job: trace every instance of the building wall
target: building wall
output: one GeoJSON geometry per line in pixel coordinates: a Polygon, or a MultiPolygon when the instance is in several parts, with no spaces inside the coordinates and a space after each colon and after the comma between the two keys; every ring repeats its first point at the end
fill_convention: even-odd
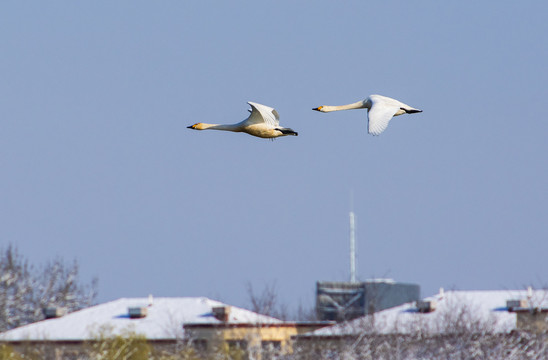
{"type": "Polygon", "coordinates": [[[535,332],[548,332],[548,312],[537,312],[525,311],[517,312],[517,329],[535,332]]]}
{"type": "Polygon", "coordinates": [[[260,350],[272,350],[283,354],[292,353],[292,344],[291,337],[300,334],[316,330],[324,326],[333,325],[329,323],[316,323],[304,324],[284,323],[286,324],[267,325],[263,324],[255,325],[249,324],[233,325],[227,324],[223,325],[213,326],[195,324],[185,326],[185,336],[195,347],[200,352],[206,352],[208,353],[228,351],[234,348],[244,349],[249,354],[253,355],[256,359],[260,350]]]}

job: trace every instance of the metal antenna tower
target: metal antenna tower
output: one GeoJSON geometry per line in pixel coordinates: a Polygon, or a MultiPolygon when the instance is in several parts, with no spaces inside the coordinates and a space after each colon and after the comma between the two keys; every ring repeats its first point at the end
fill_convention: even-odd
{"type": "Polygon", "coordinates": [[[355,283],[356,281],[356,262],[355,239],[355,216],[353,210],[353,194],[351,191],[351,210],[349,214],[350,222],[350,282],[355,283]]]}

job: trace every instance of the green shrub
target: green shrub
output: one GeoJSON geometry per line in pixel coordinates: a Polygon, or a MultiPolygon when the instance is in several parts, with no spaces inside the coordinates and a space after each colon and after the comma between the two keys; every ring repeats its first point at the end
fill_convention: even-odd
{"type": "Polygon", "coordinates": [[[0,346],[0,360],[21,360],[24,358],[11,348],[13,347],[3,344],[1,345],[0,346]]]}
{"type": "Polygon", "coordinates": [[[109,335],[105,332],[103,332],[93,340],[88,343],[88,351],[90,359],[97,360],[147,360],[151,358],[152,347],[147,342],[145,336],[129,331],[127,331],[120,335],[109,335]]]}

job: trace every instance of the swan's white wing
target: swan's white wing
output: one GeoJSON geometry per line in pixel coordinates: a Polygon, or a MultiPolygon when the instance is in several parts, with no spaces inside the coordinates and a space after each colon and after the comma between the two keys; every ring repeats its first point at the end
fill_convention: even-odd
{"type": "Polygon", "coordinates": [[[245,121],[249,124],[255,124],[264,123],[273,127],[279,127],[279,115],[276,110],[272,108],[258,103],[248,102],[252,109],[249,118],[245,121]]]}
{"type": "Polygon", "coordinates": [[[368,132],[373,135],[378,135],[382,133],[387,127],[389,123],[392,118],[400,108],[399,106],[391,104],[387,104],[383,102],[372,101],[372,105],[368,113],[368,132]]]}

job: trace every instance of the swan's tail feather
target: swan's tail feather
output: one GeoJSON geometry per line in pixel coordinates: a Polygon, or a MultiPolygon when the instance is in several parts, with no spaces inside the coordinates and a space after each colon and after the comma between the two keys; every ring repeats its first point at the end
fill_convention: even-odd
{"type": "Polygon", "coordinates": [[[277,128],[275,129],[279,131],[283,133],[281,134],[287,135],[291,135],[298,136],[298,133],[293,130],[289,128],[277,128]]]}

